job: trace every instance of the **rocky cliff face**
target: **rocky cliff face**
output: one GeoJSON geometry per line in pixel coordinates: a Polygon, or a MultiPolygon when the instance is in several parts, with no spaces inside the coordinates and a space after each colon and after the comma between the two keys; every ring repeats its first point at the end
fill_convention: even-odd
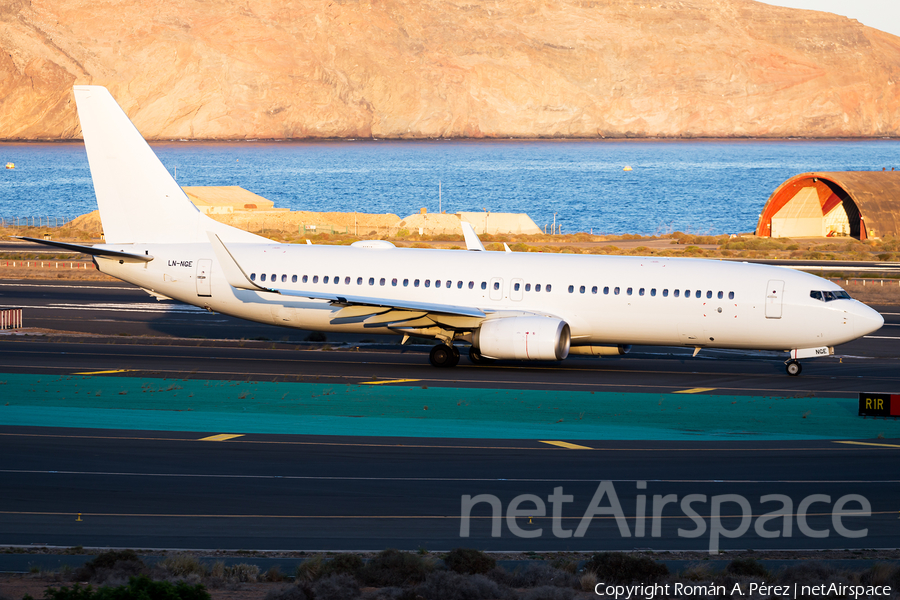
{"type": "Polygon", "coordinates": [[[819,12],[780,8],[746,0],[197,0],[2,0],[0,7],[0,139],[70,138],[80,136],[71,89],[72,84],[105,84],[147,137],[216,139],[355,137],[398,138],[463,137],[800,136],[900,136],[900,39],[845,18],[819,12]]]}

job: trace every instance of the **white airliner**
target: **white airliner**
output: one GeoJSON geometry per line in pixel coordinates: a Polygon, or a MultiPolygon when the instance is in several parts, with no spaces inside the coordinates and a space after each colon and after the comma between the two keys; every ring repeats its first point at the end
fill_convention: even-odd
{"type": "Polygon", "coordinates": [[[574,355],[624,354],[632,344],[709,348],[757,349],[790,351],[785,367],[790,375],[800,374],[799,359],[833,354],[833,347],[880,329],[884,318],[826,279],[780,267],[699,259],[486,252],[468,224],[463,225],[468,251],[398,248],[386,241],[365,241],[346,246],[280,244],[215,221],[198,212],[106,89],[98,86],[75,86],[74,91],[106,242],[92,247],[33,240],[90,254],[99,270],[161,296],[252,321],[311,330],[427,337],[437,341],[429,356],[433,366],[448,367],[459,363],[458,342],[468,342],[470,359],[477,364],[492,359],[555,361],[574,355]]]}

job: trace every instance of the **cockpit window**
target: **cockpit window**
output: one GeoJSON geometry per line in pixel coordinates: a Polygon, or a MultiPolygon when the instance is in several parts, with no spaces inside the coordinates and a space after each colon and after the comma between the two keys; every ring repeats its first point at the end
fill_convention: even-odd
{"type": "Polygon", "coordinates": [[[843,290],[830,290],[822,291],[814,290],[810,292],[810,297],[825,302],[841,299],[851,299],[849,293],[843,290]]]}

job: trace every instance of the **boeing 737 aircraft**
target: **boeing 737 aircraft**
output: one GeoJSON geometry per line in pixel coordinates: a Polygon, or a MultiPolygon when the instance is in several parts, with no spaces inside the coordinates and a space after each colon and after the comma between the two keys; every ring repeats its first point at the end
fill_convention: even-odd
{"type": "Polygon", "coordinates": [[[624,354],[632,344],[712,348],[755,349],[790,351],[785,370],[792,376],[801,373],[799,359],[833,354],[833,347],[880,329],[884,318],[830,281],[786,268],[700,259],[486,252],[469,224],[462,225],[469,251],[401,248],[382,240],[357,242],[349,246],[295,245],[278,243],[215,221],[198,212],[106,89],[98,86],[75,86],[74,91],[106,242],[92,247],[27,239],[90,254],[99,270],[154,293],[214,311],[258,322],[311,330],[426,337],[437,341],[429,356],[435,367],[450,367],[459,363],[458,341],[470,344],[469,357],[475,364],[492,359],[555,361],[574,355],[624,354]]]}

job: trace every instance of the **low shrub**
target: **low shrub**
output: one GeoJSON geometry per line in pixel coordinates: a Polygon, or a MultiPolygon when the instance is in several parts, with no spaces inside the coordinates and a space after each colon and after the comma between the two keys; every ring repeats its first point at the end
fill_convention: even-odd
{"type": "Polygon", "coordinates": [[[352,598],[358,598],[360,594],[360,587],[358,581],[353,577],[349,575],[341,573],[342,574],[333,574],[318,580],[312,587],[316,600],[346,600],[352,598]]]}
{"type": "Polygon", "coordinates": [[[79,581],[86,581],[97,584],[101,584],[111,580],[125,582],[131,577],[149,574],[149,569],[133,550],[106,551],[98,555],[74,571],[73,577],[79,581]]]}
{"type": "Polygon", "coordinates": [[[363,583],[370,586],[401,586],[423,582],[430,572],[434,569],[433,565],[421,556],[393,549],[388,549],[379,553],[368,562],[361,573],[363,583]]]}
{"type": "Polygon", "coordinates": [[[527,591],[521,598],[524,600],[572,600],[574,596],[574,591],[570,589],[553,586],[541,586],[527,591]]]}
{"type": "Polygon", "coordinates": [[[444,562],[449,569],[455,572],[463,574],[485,574],[495,568],[496,564],[496,559],[479,550],[464,548],[457,548],[450,551],[444,558],[444,562]]]}
{"type": "MultiPolygon", "coordinates": [[[[210,596],[202,584],[190,585],[184,582],[153,581],[144,575],[132,577],[127,585],[115,587],[102,587],[95,589],[90,586],[82,587],[77,583],[72,587],[50,588],[45,591],[44,596],[45,600],[119,600],[142,599],[189,600],[210,600],[210,596]]],[[[25,600],[32,600],[30,596],[26,596],[25,600]]]]}
{"type": "Polygon", "coordinates": [[[195,574],[202,577],[207,574],[207,569],[195,556],[186,554],[177,554],[165,558],[157,564],[157,567],[163,570],[169,575],[177,577],[185,577],[189,575],[195,574]]]}
{"type": "Polygon", "coordinates": [[[516,594],[511,590],[482,575],[465,575],[448,571],[435,571],[429,575],[424,582],[415,588],[416,594],[428,600],[512,600],[516,598],[516,594]]]}
{"type": "Polygon", "coordinates": [[[265,595],[265,600],[315,600],[315,595],[309,583],[305,581],[300,581],[295,585],[284,586],[278,589],[271,590],[265,595]]]}
{"type": "Polygon", "coordinates": [[[359,579],[365,565],[363,560],[359,555],[353,554],[338,554],[331,559],[323,562],[320,569],[320,577],[326,577],[330,575],[341,574],[345,574],[359,579]]]}
{"type": "Polygon", "coordinates": [[[595,572],[601,581],[616,583],[629,583],[634,581],[647,582],[654,582],[668,575],[669,571],[665,564],[658,563],[647,557],[631,555],[619,552],[595,553],[585,565],[585,570],[595,572]]]}
{"type": "Polygon", "coordinates": [[[769,572],[764,566],[755,559],[751,558],[738,558],[731,561],[726,567],[725,571],[736,576],[756,577],[765,579],[769,577],[769,572]]]}

